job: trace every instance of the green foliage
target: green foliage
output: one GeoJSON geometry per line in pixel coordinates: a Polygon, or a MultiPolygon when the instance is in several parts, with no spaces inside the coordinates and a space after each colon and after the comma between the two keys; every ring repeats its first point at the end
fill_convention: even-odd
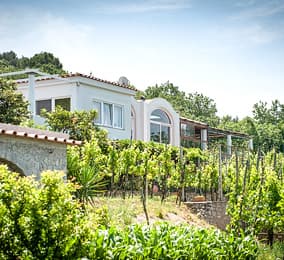
{"type": "Polygon", "coordinates": [[[50,130],[57,131],[69,134],[71,139],[82,140],[91,140],[92,136],[96,134],[94,133],[100,130],[94,125],[94,121],[97,115],[96,110],[84,111],[75,111],[73,112],[65,110],[59,106],[57,106],[54,112],[47,112],[46,110],[42,110],[42,115],[46,120],[46,122],[50,130]]]}
{"type": "Polygon", "coordinates": [[[79,203],[71,196],[75,191],[74,185],[63,180],[63,173],[53,172],[42,173],[40,182],[28,177],[24,178],[15,173],[9,172],[5,166],[0,166],[0,259],[80,259],[84,257],[91,259],[256,259],[258,247],[256,241],[251,237],[243,234],[236,236],[231,233],[224,233],[211,229],[200,229],[187,226],[173,226],[165,224],[149,227],[138,225],[129,227],[122,231],[110,226],[109,218],[107,209],[103,208],[96,210],[95,215],[87,211],[83,214],[79,203]]]}
{"type": "Polygon", "coordinates": [[[115,195],[118,191],[122,192],[124,198],[128,192],[132,197],[135,191],[142,190],[144,195],[148,187],[145,187],[146,182],[151,185],[157,184],[161,193],[162,202],[166,197],[169,190],[176,190],[181,187],[198,187],[204,190],[208,189],[210,180],[207,176],[202,175],[202,170],[207,169],[208,174],[214,173],[214,182],[215,188],[216,184],[216,171],[205,164],[208,157],[206,153],[197,148],[183,149],[184,159],[181,166],[179,162],[179,148],[168,145],[162,144],[152,142],[148,143],[140,141],[131,141],[127,140],[113,141],[106,143],[104,140],[102,146],[102,139],[95,138],[79,147],[68,147],[68,173],[69,177],[75,177],[79,184],[84,187],[80,180],[84,177],[86,172],[90,173],[91,171],[96,173],[96,179],[105,178],[110,195],[115,195]],[[184,178],[181,185],[180,175],[182,167],[184,170],[184,178]],[[203,181],[207,181],[206,185],[202,186],[203,181]],[[197,167],[198,163],[201,166],[197,167]]]}
{"type": "Polygon", "coordinates": [[[246,117],[241,120],[227,116],[221,118],[220,123],[218,127],[224,129],[242,132],[249,134],[253,138],[255,150],[256,151],[260,149],[266,152],[270,151],[273,149],[283,152],[284,150],[284,105],[277,100],[273,100],[270,108],[267,103],[261,101],[253,106],[253,117],[246,117]]]}
{"type": "Polygon", "coordinates": [[[18,125],[29,117],[28,108],[28,102],[24,101],[23,95],[19,93],[16,92],[16,85],[13,81],[8,81],[2,78],[0,78],[0,122],[5,123],[9,123],[18,125]]]}
{"type": "Polygon", "coordinates": [[[180,91],[178,87],[173,85],[172,83],[167,82],[164,84],[151,86],[146,89],[144,93],[139,92],[139,96],[143,96],[148,99],[160,97],[165,99],[172,104],[173,108],[180,113],[180,115],[191,119],[196,120],[202,121],[208,123],[212,126],[217,126],[219,120],[216,114],[217,110],[214,100],[199,93],[191,93],[187,94],[182,91],[180,91]]]}
{"type": "Polygon", "coordinates": [[[51,74],[60,74],[64,73],[64,70],[61,68],[63,67],[58,58],[54,57],[55,56],[51,53],[46,52],[42,52],[38,54],[36,54],[30,58],[29,63],[31,68],[38,68],[42,71],[51,74]]]}
{"type": "Polygon", "coordinates": [[[97,194],[105,189],[106,184],[104,180],[105,175],[104,173],[105,163],[106,157],[102,155],[101,150],[95,138],[90,142],[86,142],[82,148],[76,147],[68,147],[67,159],[68,177],[74,182],[79,185],[76,191],[76,196],[79,200],[85,204],[89,202],[93,203],[93,197],[97,194]]]}
{"type": "Polygon", "coordinates": [[[275,242],[272,247],[269,246],[264,244],[260,244],[259,249],[259,254],[257,259],[261,260],[265,259],[266,260],[274,260],[283,259],[284,255],[284,243],[282,242],[275,242]]]}
{"type": "Polygon", "coordinates": [[[253,113],[256,124],[259,145],[263,145],[266,150],[270,150],[274,148],[278,150],[284,151],[284,105],[277,100],[272,101],[270,108],[266,102],[261,102],[261,101],[253,106],[253,113]]]}
{"type": "MultiPolygon", "coordinates": [[[[0,53],[0,73],[9,72],[26,69],[27,68],[35,68],[39,69],[43,72],[45,72],[49,74],[61,74],[66,73],[63,69],[63,67],[61,63],[58,58],[55,57],[52,53],[44,52],[43,52],[36,54],[30,58],[24,57],[18,58],[17,54],[12,51],[8,51],[10,52],[6,52],[0,53]]],[[[14,76],[12,77],[13,79],[18,78],[23,78],[23,74],[18,76],[14,76]]]]}
{"type": "Polygon", "coordinates": [[[72,194],[75,190],[74,185],[64,182],[63,177],[63,173],[53,172],[48,172],[42,173],[40,182],[36,182],[32,178],[26,177],[24,178],[15,173],[9,172],[3,164],[0,168],[0,259],[76,259],[86,254],[86,245],[89,235],[89,231],[85,226],[86,219],[80,210],[80,206],[77,201],[73,198],[72,194]]]}
{"type": "Polygon", "coordinates": [[[238,178],[234,170],[235,166],[233,159],[229,168],[231,169],[226,177],[227,187],[229,191],[229,197],[228,212],[231,217],[231,228],[237,230],[243,229],[247,232],[252,232],[255,234],[266,231],[268,232],[268,237],[273,243],[273,232],[278,232],[282,230],[283,226],[283,221],[281,208],[283,207],[283,201],[282,192],[284,188],[282,177],[284,155],[271,152],[263,157],[258,154],[257,156],[251,155],[245,158],[247,164],[239,164],[238,178]]]}
{"type": "Polygon", "coordinates": [[[151,227],[141,226],[132,226],[128,229],[122,232],[112,228],[105,230],[98,230],[91,244],[92,249],[92,253],[89,257],[92,259],[195,259],[256,259],[257,255],[257,245],[252,237],[242,235],[238,237],[231,234],[224,233],[214,230],[199,229],[187,226],[172,226],[165,224],[151,227]]]}

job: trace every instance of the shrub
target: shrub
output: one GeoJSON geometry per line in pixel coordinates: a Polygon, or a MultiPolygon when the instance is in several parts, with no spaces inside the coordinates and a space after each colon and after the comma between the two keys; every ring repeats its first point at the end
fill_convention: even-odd
{"type": "Polygon", "coordinates": [[[91,259],[195,259],[256,259],[258,248],[256,241],[251,236],[243,236],[237,237],[232,234],[228,234],[215,230],[200,229],[187,226],[176,226],[165,224],[151,227],[138,225],[132,226],[129,229],[122,232],[112,228],[105,230],[97,230],[96,234],[91,244],[92,248],[89,257],[91,259]]]}
{"type": "Polygon", "coordinates": [[[89,233],[88,229],[84,228],[86,219],[81,212],[80,207],[77,201],[73,199],[74,186],[70,183],[64,183],[63,177],[63,173],[49,171],[42,173],[40,182],[36,182],[33,178],[22,178],[18,174],[9,172],[5,166],[0,166],[0,259],[75,259],[84,255],[89,233]]]}

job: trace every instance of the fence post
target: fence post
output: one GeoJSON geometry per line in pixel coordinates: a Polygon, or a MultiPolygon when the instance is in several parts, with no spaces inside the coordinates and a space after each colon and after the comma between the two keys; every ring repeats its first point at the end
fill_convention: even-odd
{"type": "Polygon", "coordinates": [[[222,154],[221,145],[219,145],[219,172],[218,187],[218,197],[221,202],[223,199],[223,188],[222,181],[223,183],[222,176],[222,154]]]}

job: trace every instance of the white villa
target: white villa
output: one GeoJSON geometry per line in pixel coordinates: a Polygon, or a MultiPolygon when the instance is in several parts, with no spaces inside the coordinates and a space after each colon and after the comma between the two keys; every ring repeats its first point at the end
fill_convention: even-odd
{"type": "MultiPolygon", "coordinates": [[[[181,117],[165,99],[159,98],[148,100],[143,99],[139,100],[135,100],[136,89],[130,86],[129,82],[126,77],[121,77],[118,82],[113,82],[97,78],[91,75],[86,75],[78,73],[68,75],[61,77],[54,75],[48,75],[34,69],[30,69],[24,71],[0,74],[0,77],[21,74],[28,74],[28,79],[17,80],[19,90],[29,102],[29,108],[35,122],[40,124],[44,123],[44,119],[40,117],[40,112],[43,107],[48,111],[53,111],[58,104],[65,109],[70,111],[95,109],[99,112],[95,124],[107,130],[110,139],[132,139],[146,141],[152,141],[170,144],[176,146],[182,145],[188,147],[193,145],[206,149],[211,138],[227,138],[227,154],[232,154],[232,137],[249,139],[248,135],[241,133],[212,128],[208,124],[181,117]],[[37,78],[36,75],[42,75],[37,78]]],[[[249,148],[252,149],[252,140],[249,140],[249,148]]]]}
{"type": "Polygon", "coordinates": [[[30,103],[30,110],[36,123],[44,123],[43,118],[40,117],[40,111],[44,108],[48,111],[53,111],[58,104],[68,110],[86,110],[95,109],[99,112],[95,123],[108,131],[109,138],[114,139],[134,139],[146,141],[151,140],[171,144],[178,147],[180,143],[180,126],[179,116],[172,107],[170,103],[163,99],[159,98],[148,100],[136,100],[134,97],[137,90],[129,85],[128,81],[125,77],[121,77],[118,83],[104,80],[91,76],[76,73],[67,75],[63,77],[52,77],[34,78],[34,85],[31,87],[29,80],[18,80],[18,89],[30,103]],[[34,88],[34,94],[29,92],[34,88]]]}

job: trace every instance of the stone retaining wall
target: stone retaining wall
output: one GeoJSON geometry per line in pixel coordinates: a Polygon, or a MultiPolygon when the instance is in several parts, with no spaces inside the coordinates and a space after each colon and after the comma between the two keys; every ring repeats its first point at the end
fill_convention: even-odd
{"type": "Polygon", "coordinates": [[[223,230],[225,230],[227,224],[229,224],[230,220],[229,216],[226,214],[226,210],[227,202],[225,201],[206,201],[204,202],[185,202],[185,204],[191,211],[193,213],[198,215],[209,223],[223,230]]]}
{"type": "Polygon", "coordinates": [[[26,138],[22,138],[10,136],[0,135],[0,162],[5,162],[13,169],[27,176],[34,174],[38,180],[40,177],[40,173],[45,170],[62,170],[66,172],[67,165],[66,156],[66,144],[26,138]]]}

